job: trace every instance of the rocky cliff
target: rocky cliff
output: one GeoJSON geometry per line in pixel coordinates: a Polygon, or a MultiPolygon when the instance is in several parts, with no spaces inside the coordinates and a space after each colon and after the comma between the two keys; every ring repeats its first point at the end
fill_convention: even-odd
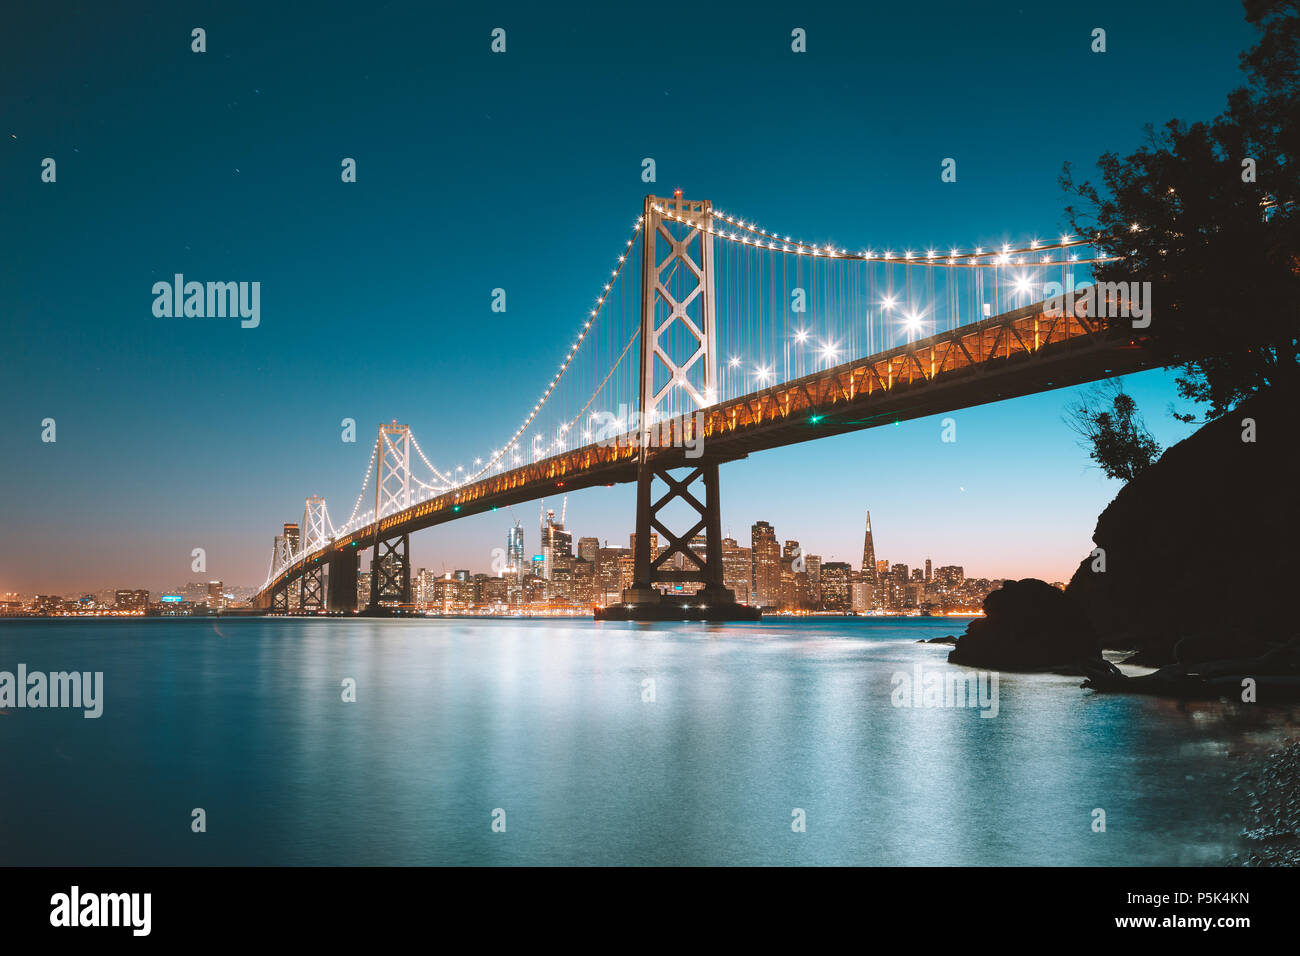
{"type": "Polygon", "coordinates": [[[1093,571],[1095,557],[1084,558],[1065,592],[1078,602],[1106,648],[1140,650],[1139,660],[1153,664],[1172,662],[1178,644],[1178,658],[1186,662],[1257,654],[1300,630],[1296,598],[1300,581],[1296,561],[1300,522],[1300,395],[1274,391],[1254,398],[1170,448],[1148,470],[1124,486],[1098,519],[1092,541],[1104,551],[1105,571],[1093,571]],[[1243,441],[1244,419],[1254,421],[1254,441],[1243,441]]]}
{"type": "Polygon", "coordinates": [[[1092,539],[1101,552],[1084,558],[1059,600],[1042,589],[1050,587],[1031,578],[1005,586],[986,600],[987,620],[972,622],[950,656],[951,662],[1008,669],[1066,668],[1097,643],[1106,648],[1138,651],[1133,661],[1155,665],[1257,655],[1300,631],[1300,570],[1296,562],[1300,530],[1300,395],[1275,390],[1255,397],[1167,450],[1149,469],[1123,487],[1099,518],[1092,539]],[[1254,420],[1254,441],[1243,441],[1244,419],[1254,420]]]}

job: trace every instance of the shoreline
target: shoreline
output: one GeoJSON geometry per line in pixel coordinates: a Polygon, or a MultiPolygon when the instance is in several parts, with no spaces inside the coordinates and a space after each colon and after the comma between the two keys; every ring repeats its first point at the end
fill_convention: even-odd
{"type": "Polygon", "coordinates": [[[1245,843],[1246,849],[1232,854],[1224,864],[1230,866],[1257,867],[1300,866],[1300,738],[1290,737],[1280,748],[1263,755],[1251,755],[1246,768],[1233,778],[1232,792],[1240,801],[1237,817],[1239,828],[1238,838],[1245,843]]]}

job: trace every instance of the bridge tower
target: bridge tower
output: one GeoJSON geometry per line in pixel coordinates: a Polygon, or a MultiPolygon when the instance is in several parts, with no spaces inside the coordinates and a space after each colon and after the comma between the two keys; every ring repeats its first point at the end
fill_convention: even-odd
{"type": "MultiPolygon", "coordinates": [[[[275,535],[273,541],[273,553],[271,565],[271,576],[276,576],[291,564],[293,558],[291,543],[286,535],[275,535]]],[[[289,586],[286,581],[271,591],[269,607],[272,613],[288,614],[289,609],[288,590],[289,586]]]]}
{"type": "Polygon", "coordinates": [[[602,610],[597,616],[609,619],[755,619],[758,612],[735,603],[734,593],[724,586],[718,475],[719,458],[709,458],[699,410],[717,402],[717,354],[711,201],[683,200],[680,189],[670,198],[646,196],[643,215],[643,235],[639,447],[633,584],[623,592],[622,603],[602,610]],[[671,530],[662,511],[673,502],[685,503],[692,511],[687,529],[671,530]],[[687,598],[664,593],[656,585],[698,581],[703,587],[687,598]],[[651,534],[657,533],[665,545],[657,556],[651,555],[651,534]],[[690,546],[702,532],[706,541],[703,555],[690,546]],[[666,566],[679,554],[682,568],[666,566]],[[655,481],[665,487],[656,497],[655,481]]]}
{"type": "Polygon", "coordinates": [[[411,604],[409,548],[409,533],[386,537],[382,530],[383,519],[411,506],[411,474],[410,465],[411,439],[409,425],[397,425],[395,420],[388,425],[380,425],[377,440],[376,458],[378,465],[376,488],[375,525],[371,569],[369,611],[377,614],[384,603],[411,604]]]}
{"type": "MultiPolygon", "coordinates": [[[[324,499],[319,496],[306,498],[302,526],[303,539],[302,548],[303,555],[309,555],[326,545],[331,539],[329,518],[324,499]]],[[[299,610],[318,612],[325,609],[326,589],[325,566],[319,558],[304,565],[300,583],[299,610]]]]}

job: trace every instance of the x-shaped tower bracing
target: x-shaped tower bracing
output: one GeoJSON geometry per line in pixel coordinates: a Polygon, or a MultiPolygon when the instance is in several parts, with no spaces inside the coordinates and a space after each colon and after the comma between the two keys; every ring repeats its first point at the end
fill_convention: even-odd
{"type": "Polygon", "coordinates": [[[332,527],[324,499],[319,496],[311,496],[305,500],[303,523],[303,554],[311,554],[328,543],[332,537],[332,527]]]}
{"type": "Polygon", "coordinates": [[[641,399],[642,429],[657,419],[657,410],[676,389],[685,392],[699,409],[716,402],[716,346],[713,272],[712,221],[712,202],[650,196],[646,198],[644,216],[641,399]],[[680,328],[689,335],[694,348],[679,362],[668,352],[665,340],[680,328]],[[699,363],[699,387],[689,373],[699,363]],[[656,388],[656,377],[661,370],[666,373],[664,384],[656,388]],[[662,241],[668,253],[658,262],[658,246],[662,241]],[[685,279],[669,288],[672,278],[680,273],[685,279]],[[668,222],[684,233],[679,239],[668,226],[668,222]]]}
{"type": "Polygon", "coordinates": [[[411,503],[411,481],[410,462],[411,440],[409,425],[399,425],[394,421],[387,425],[380,425],[378,434],[376,455],[378,463],[375,515],[375,521],[409,507],[411,503]]]}

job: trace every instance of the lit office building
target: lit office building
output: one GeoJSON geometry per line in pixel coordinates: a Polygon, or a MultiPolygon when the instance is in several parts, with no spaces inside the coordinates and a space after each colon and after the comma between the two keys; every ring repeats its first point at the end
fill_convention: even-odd
{"type": "Polygon", "coordinates": [[[739,547],[735,538],[723,538],[721,544],[724,586],[734,592],[736,603],[751,604],[752,570],[751,549],[739,547]]]}
{"type": "Polygon", "coordinates": [[[771,607],[776,606],[780,599],[781,577],[781,561],[780,550],[773,527],[767,521],[758,521],[751,528],[751,572],[753,603],[758,606],[771,607]]]}

